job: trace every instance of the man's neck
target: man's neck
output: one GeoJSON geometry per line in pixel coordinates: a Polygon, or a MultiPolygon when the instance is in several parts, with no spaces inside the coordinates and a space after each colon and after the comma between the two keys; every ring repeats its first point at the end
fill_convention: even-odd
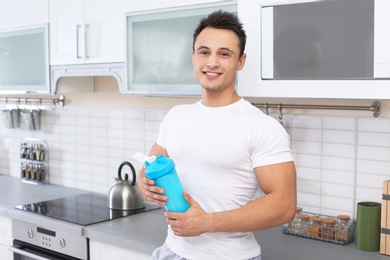
{"type": "Polygon", "coordinates": [[[229,105],[234,103],[240,100],[242,98],[234,91],[233,93],[225,94],[224,94],[217,92],[211,92],[202,93],[202,104],[206,106],[213,107],[220,107],[229,105]]]}

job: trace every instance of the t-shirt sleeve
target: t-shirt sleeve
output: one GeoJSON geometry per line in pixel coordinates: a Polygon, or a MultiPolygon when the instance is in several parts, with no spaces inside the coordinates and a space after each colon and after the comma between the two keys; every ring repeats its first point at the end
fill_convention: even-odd
{"type": "Polygon", "coordinates": [[[265,122],[261,122],[268,127],[260,127],[256,128],[253,132],[252,140],[253,140],[251,157],[252,163],[253,168],[261,166],[270,165],[284,162],[293,161],[293,158],[290,146],[290,138],[288,134],[281,124],[273,118],[269,118],[265,122]]]}

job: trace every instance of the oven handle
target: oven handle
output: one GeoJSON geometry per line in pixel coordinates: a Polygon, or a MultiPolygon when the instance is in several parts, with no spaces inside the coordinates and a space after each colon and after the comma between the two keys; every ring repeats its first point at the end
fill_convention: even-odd
{"type": "Polygon", "coordinates": [[[34,254],[27,252],[24,251],[20,249],[18,249],[14,247],[9,247],[8,249],[13,252],[17,254],[19,254],[23,256],[24,256],[37,260],[50,260],[50,259],[38,256],[34,254]]]}

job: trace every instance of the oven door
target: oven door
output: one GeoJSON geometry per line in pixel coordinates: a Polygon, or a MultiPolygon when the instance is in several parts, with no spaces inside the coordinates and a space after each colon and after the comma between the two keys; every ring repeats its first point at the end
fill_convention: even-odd
{"type": "Polygon", "coordinates": [[[80,259],[69,256],[45,249],[17,240],[13,240],[13,247],[8,248],[13,252],[14,255],[13,260],[80,260],[80,259]]]}

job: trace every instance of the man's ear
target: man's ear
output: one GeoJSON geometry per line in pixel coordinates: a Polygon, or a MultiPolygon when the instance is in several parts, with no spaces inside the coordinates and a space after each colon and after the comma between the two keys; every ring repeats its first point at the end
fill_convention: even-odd
{"type": "Polygon", "coordinates": [[[247,55],[246,57],[246,53],[244,53],[239,59],[238,65],[237,67],[237,71],[239,71],[244,67],[247,55]]]}

